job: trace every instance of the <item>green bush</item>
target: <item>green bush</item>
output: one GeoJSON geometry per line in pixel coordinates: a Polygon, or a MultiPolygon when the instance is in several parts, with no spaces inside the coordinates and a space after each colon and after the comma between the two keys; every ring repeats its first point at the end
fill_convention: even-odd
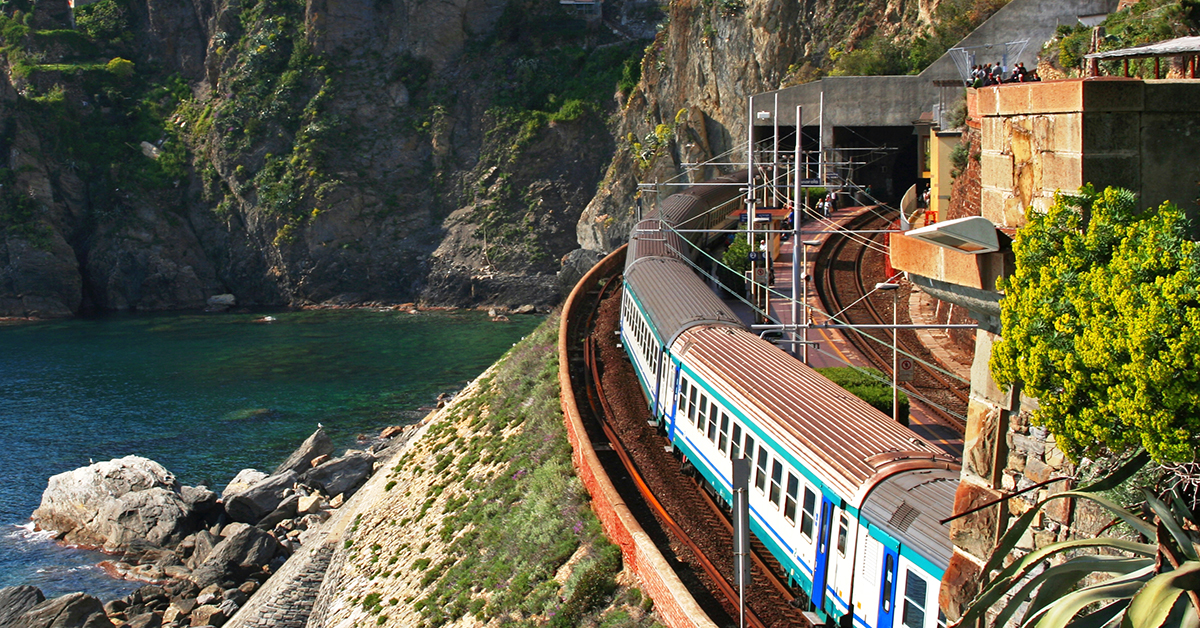
{"type": "MultiPolygon", "coordinates": [[[[889,378],[877,369],[852,367],[831,367],[815,369],[820,373],[849,392],[891,417],[893,410],[893,390],[889,378]]],[[[909,420],[909,401],[905,391],[898,391],[898,414],[901,423],[907,425],[909,420]]]]}

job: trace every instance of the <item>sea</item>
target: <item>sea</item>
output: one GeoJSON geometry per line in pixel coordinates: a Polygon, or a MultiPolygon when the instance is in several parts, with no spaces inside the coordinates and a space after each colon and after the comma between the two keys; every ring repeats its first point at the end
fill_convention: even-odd
{"type": "Polygon", "coordinates": [[[111,578],[96,565],[108,557],[98,552],[62,547],[29,524],[50,476],[100,461],[134,454],[158,461],[186,485],[205,485],[218,491],[242,468],[271,471],[321,424],[340,449],[354,448],[361,435],[375,436],[382,427],[414,423],[428,411],[440,393],[458,391],[542,321],[542,317],[512,315],[509,322],[495,322],[475,311],[409,313],[392,310],[313,310],[280,312],[131,314],[47,322],[0,324],[0,587],[27,584],[38,586],[49,597],[80,590],[106,601],[127,595],[140,584],[111,578]]]}

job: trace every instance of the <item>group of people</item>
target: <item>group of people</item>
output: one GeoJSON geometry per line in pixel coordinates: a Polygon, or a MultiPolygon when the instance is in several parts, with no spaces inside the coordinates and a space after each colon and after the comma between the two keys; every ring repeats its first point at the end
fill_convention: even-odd
{"type": "Polygon", "coordinates": [[[1005,79],[1006,73],[1002,65],[998,62],[994,64],[974,65],[971,71],[971,76],[968,86],[978,88],[1004,83],[1027,82],[1036,82],[1041,80],[1036,70],[1027,70],[1022,62],[1018,62],[1012,69],[1011,74],[1005,79]]]}

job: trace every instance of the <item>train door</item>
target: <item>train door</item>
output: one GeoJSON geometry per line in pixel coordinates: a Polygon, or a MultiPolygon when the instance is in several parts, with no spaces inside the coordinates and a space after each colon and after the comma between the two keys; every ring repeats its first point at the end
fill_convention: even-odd
{"type": "MultiPolygon", "coordinates": [[[[679,400],[681,385],[682,364],[676,364],[674,375],[674,381],[672,394],[668,406],[669,417],[667,429],[669,442],[674,443],[675,439],[675,430],[676,414],[680,405],[679,400]]],[[[670,363],[668,360],[668,367],[670,363]]]]}
{"type": "Polygon", "coordinates": [[[894,611],[898,565],[899,559],[898,550],[883,544],[884,556],[881,583],[880,602],[877,628],[891,628],[894,624],[894,611]]]}
{"type": "Polygon", "coordinates": [[[656,420],[663,414],[662,393],[663,356],[664,352],[655,344],[653,363],[651,366],[651,374],[653,378],[654,384],[653,396],[651,405],[652,417],[656,420]]]}
{"type": "Polygon", "coordinates": [[[833,516],[833,503],[822,493],[821,514],[816,546],[816,556],[814,566],[813,586],[811,599],[818,612],[824,612],[826,595],[827,573],[829,558],[829,542],[833,516]]]}

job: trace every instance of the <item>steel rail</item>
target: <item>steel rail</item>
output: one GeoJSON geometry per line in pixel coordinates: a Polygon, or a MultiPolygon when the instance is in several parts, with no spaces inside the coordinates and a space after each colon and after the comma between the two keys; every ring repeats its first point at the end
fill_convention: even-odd
{"type": "MultiPolygon", "coordinates": [[[[828,262],[836,259],[838,255],[852,240],[844,236],[833,235],[829,238],[831,246],[822,247],[818,254],[826,263],[820,265],[822,281],[817,284],[818,295],[826,304],[826,310],[835,312],[841,311],[842,307],[835,288],[834,276],[834,265],[828,262]]],[[[847,334],[847,338],[866,356],[869,361],[880,367],[884,373],[891,375],[891,366],[890,359],[884,359],[872,342],[860,338],[855,334],[847,334]]],[[[965,431],[965,424],[962,420],[933,404],[922,403],[961,434],[965,431]]],[[[855,256],[853,276],[856,286],[860,294],[867,294],[861,275],[862,261],[868,247],[862,245],[855,256]]],[[[863,299],[870,316],[881,324],[885,323],[871,304],[869,299],[863,299]]],[[[869,223],[879,218],[869,214],[863,214],[852,219],[851,225],[858,223],[869,223]]],[[[948,386],[943,377],[939,381],[961,400],[966,401],[968,397],[953,386],[948,386]]],[[[920,396],[919,392],[913,385],[905,383],[902,388],[914,396],[920,396]]],[[[914,361],[926,372],[936,375],[936,371],[918,361],[914,361]]],[[[882,342],[872,335],[871,340],[882,342]]]]}

